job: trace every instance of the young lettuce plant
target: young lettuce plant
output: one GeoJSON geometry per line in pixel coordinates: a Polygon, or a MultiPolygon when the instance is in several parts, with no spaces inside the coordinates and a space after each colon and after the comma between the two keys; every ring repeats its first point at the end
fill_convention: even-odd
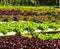
{"type": "Polygon", "coordinates": [[[4,35],[5,34],[6,34],[10,31],[5,29],[2,31],[4,35]]]}
{"type": "Polygon", "coordinates": [[[40,23],[38,28],[42,30],[43,30],[43,32],[47,30],[48,29],[48,25],[42,23],[41,25],[40,23]]]}
{"type": "Polygon", "coordinates": [[[8,25],[7,28],[5,24],[1,26],[0,31],[4,34],[6,34],[10,31],[7,29],[8,25]]]}
{"type": "Polygon", "coordinates": [[[56,29],[59,29],[60,27],[60,25],[56,25],[56,29]]]}
{"type": "Polygon", "coordinates": [[[16,28],[16,29],[17,34],[21,34],[19,35],[23,34],[23,28],[16,28]]]}
{"type": "Polygon", "coordinates": [[[51,28],[55,30],[57,29],[56,25],[57,27],[57,24],[53,22],[52,21],[49,25],[49,28],[51,28]]]}
{"type": "Polygon", "coordinates": [[[41,40],[45,40],[46,39],[45,34],[44,36],[41,32],[38,36],[38,38],[43,39],[41,40]]]}
{"type": "Polygon", "coordinates": [[[30,34],[23,34],[25,35],[21,35],[28,38],[32,38],[32,35],[30,34]]]}
{"type": "Polygon", "coordinates": [[[29,33],[30,31],[32,35],[37,28],[37,26],[33,24],[30,24],[28,29],[29,33]]]}

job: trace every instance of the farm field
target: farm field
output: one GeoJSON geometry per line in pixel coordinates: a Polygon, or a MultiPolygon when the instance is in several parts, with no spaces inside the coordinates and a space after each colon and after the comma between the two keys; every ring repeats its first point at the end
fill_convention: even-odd
{"type": "Polygon", "coordinates": [[[0,6],[0,49],[60,49],[60,7],[58,6],[0,6]]]}

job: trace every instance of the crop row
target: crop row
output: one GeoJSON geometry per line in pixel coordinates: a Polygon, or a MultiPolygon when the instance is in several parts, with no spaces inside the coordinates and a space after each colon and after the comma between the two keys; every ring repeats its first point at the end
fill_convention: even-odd
{"type": "Polygon", "coordinates": [[[23,7],[10,9],[8,6],[7,9],[0,9],[0,15],[25,15],[23,16],[34,15],[38,16],[41,15],[50,15],[54,16],[55,15],[59,15],[60,11],[60,9],[56,8],[45,8],[33,7],[28,8],[30,7],[23,7]],[[8,10],[8,8],[9,8],[9,9],[8,10]]]}
{"type": "Polygon", "coordinates": [[[0,49],[60,49],[60,39],[48,40],[41,40],[38,38],[31,38],[31,39],[23,37],[24,36],[17,35],[19,36],[13,36],[5,37],[1,38],[0,36],[0,49]]]}
{"type": "Polygon", "coordinates": [[[60,22],[40,22],[38,23],[29,21],[23,22],[19,21],[17,22],[13,22],[15,23],[9,22],[2,24],[0,24],[0,32],[3,32],[5,35],[7,32],[14,31],[18,33],[16,34],[21,34],[24,30],[28,30],[28,32],[33,32],[37,29],[39,29],[43,31],[41,32],[47,31],[49,27],[50,28],[54,30],[58,30],[60,27],[60,22]]]}
{"type": "MultiPolygon", "coordinates": [[[[0,6],[0,9],[2,9],[2,10],[7,10],[8,9],[12,10],[12,9],[22,9],[23,10],[31,9],[32,10],[33,9],[33,10],[36,9],[37,10],[37,9],[55,9],[58,8],[59,9],[60,6],[0,6]],[[38,8],[36,9],[36,8],[38,8]]],[[[31,11],[29,10],[29,11],[31,11]]]]}
{"type": "Polygon", "coordinates": [[[22,36],[30,38],[35,37],[36,39],[36,37],[41,39],[44,40],[48,40],[52,39],[50,40],[54,39],[58,39],[59,38],[60,40],[60,30],[58,30],[60,27],[60,22],[39,22],[39,23],[28,21],[25,22],[24,20],[24,22],[20,21],[18,22],[9,22],[1,24],[0,25],[0,37],[1,35],[1,34],[6,35],[11,35],[9,34],[13,35],[17,35],[15,34],[19,35],[23,35],[22,36]],[[38,29],[40,31],[42,32],[37,32],[36,30],[38,29]],[[27,31],[24,33],[24,32],[26,29],[27,31]],[[55,31],[56,31],[58,32],[53,32],[55,31]],[[50,27],[50,31],[49,29],[50,27]],[[51,30],[52,32],[50,32],[51,30]]]}
{"type": "Polygon", "coordinates": [[[37,22],[42,21],[60,21],[60,9],[56,8],[50,8],[49,6],[49,8],[35,7],[16,7],[18,8],[14,7],[8,7],[4,8],[6,7],[1,8],[0,6],[0,21],[13,21],[24,20],[35,21],[39,21],[37,22]],[[16,15],[17,15],[17,16],[16,17],[16,15]]]}
{"type": "Polygon", "coordinates": [[[5,21],[9,22],[7,21],[21,21],[19,20],[28,21],[40,22],[45,21],[53,22],[57,21],[55,22],[59,21],[60,21],[60,17],[58,16],[46,15],[42,16],[44,15],[40,16],[28,16],[16,15],[0,15],[0,22],[3,21],[4,22],[5,21]]]}
{"type": "Polygon", "coordinates": [[[22,36],[30,38],[35,37],[33,38],[38,38],[42,40],[49,40],[60,39],[60,32],[55,32],[57,33],[52,32],[54,33],[39,33],[41,34],[37,33],[31,34],[26,34],[22,35],[22,36]]]}
{"type": "MultiPolygon", "coordinates": [[[[54,40],[54,39],[60,39],[60,32],[56,32],[54,33],[53,31],[52,33],[38,33],[38,32],[37,33],[33,33],[33,32],[28,34],[18,34],[18,37],[20,35],[27,38],[32,38],[33,36],[34,38],[38,38],[42,40],[54,40]],[[33,33],[33,34],[32,33],[33,33]]],[[[4,35],[4,34],[2,35],[2,33],[0,33],[0,37],[12,36],[12,35],[14,36],[17,35],[17,34],[13,34],[13,32],[10,32],[4,35]]]]}

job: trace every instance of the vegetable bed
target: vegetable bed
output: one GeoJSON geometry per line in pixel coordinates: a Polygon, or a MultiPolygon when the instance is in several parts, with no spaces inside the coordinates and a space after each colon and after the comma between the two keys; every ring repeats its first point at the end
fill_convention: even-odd
{"type": "Polygon", "coordinates": [[[0,36],[6,36],[13,35],[17,35],[15,34],[19,35],[30,38],[35,37],[37,37],[43,40],[47,40],[52,39],[50,40],[55,39],[56,39],[60,38],[60,22],[40,22],[38,23],[30,21],[16,21],[14,22],[15,21],[11,22],[0,23],[0,36]]]}
{"type": "Polygon", "coordinates": [[[60,8],[54,8],[55,6],[52,7],[48,6],[47,7],[41,6],[40,7],[38,6],[34,7],[36,6],[29,6],[31,7],[27,6],[26,7],[24,6],[1,6],[0,9],[0,21],[17,21],[21,20],[30,21],[40,22],[41,21],[60,21],[60,8]]]}
{"type": "Polygon", "coordinates": [[[59,21],[60,23],[60,15],[52,15],[54,16],[50,15],[43,15],[43,14],[39,16],[34,15],[30,15],[29,17],[29,15],[25,16],[19,15],[0,15],[0,22],[4,22],[15,21],[21,21],[21,20],[25,21],[29,21],[40,22],[47,21],[51,22],[55,22],[59,21]]]}
{"type": "Polygon", "coordinates": [[[41,7],[37,6],[38,7],[32,6],[34,7],[30,6],[31,7],[27,6],[28,7],[21,6],[16,6],[18,7],[14,6],[4,6],[0,7],[0,21],[16,21],[23,20],[28,21],[26,20],[31,21],[39,22],[42,21],[60,21],[60,8],[56,8],[48,6],[47,7],[43,7],[39,6],[41,7]]]}
{"type": "Polygon", "coordinates": [[[4,37],[0,37],[0,49],[60,49],[60,39],[50,40],[41,40],[38,38],[33,38],[29,39],[31,38],[26,38],[22,36],[18,35],[19,36],[14,36],[4,37]]]}
{"type": "Polygon", "coordinates": [[[30,15],[37,15],[35,16],[44,15],[52,15],[50,14],[55,15],[59,15],[60,11],[59,13],[60,9],[56,8],[44,8],[46,9],[42,8],[36,8],[38,9],[34,8],[27,8],[29,7],[25,8],[26,9],[22,8],[18,9],[19,8],[13,9],[8,9],[4,10],[0,9],[0,15],[21,15],[25,16],[30,15]]]}
{"type": "Polygon", "coordinates": [[[8,32],[13,31],[17,32],[19,34],[23,32],[24,30],[28,30],[29,33],[33,32],[38,29],[42,31],[40,32],[48,32],[50,27],[50,30],[55,31],[59,31],[60,27],[60,22],[38,22],[38,23],[30,21],[16,21],[14,22],[9,22],[1,24],[0,25],[0,32],[3,32],[5,34],[8,32]]]}

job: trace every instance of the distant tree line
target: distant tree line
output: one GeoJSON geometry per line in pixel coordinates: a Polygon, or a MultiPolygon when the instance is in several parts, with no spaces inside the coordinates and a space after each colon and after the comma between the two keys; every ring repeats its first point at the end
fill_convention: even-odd
{"type": "Polygon", "coordinates": [[[60,5],[60,0],[0,0],[0,5],[14,5],[12,6],[16,5],[20,5],[24,6],[24,5],[28,6],[33,5],[31,6],[35,6],[48,5],[58,5],[56,6],[60,5]]]}

